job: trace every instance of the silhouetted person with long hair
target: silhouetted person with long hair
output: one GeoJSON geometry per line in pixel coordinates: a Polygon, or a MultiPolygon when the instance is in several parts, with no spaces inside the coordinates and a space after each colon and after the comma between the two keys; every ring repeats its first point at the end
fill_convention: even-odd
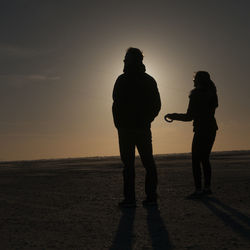
{"type": "Polygon", "coordinates": [[[215,110],[218,106],[218,100],[216,86],[210,78],[209,72],[204,71],[198,71],[194,77],[194,88],[191,92],[189,97],[190,99],[188,108],[186,114],[179,114],[175,113],[166,115],[164,119],[168,118],[173,120],[186,121],[192,121],[193,119],[194,135],[192,145],[192,165],[195,187],[195,192],[188,197],[191,198],[197,198],[203,194],[211,194],[211,166],[209,158],[215,139],[218,128],[215,117],[215,110]],[[201,163],[203,167],[204,179],[204,188],[202,191],[201,170],[201,163]]]}
{"type": "Polygon", "coordinates": [[[143,54],[138,48],[129,48],[125,56],[123,74],[117,78],[113,91],[113,107],[112,107],[114,123],[118,130],[119,144],[121,159],[124,165],[123,175],[124,185],[124,200],[118,204],[123,207],[131,207],[136,206],[135,185],[135,169],[134,165],[135,157],[135,147],[137,147],[142,162],[146,170],[145,185],[146,198],[143,202],[144,205],[157,205],[157,171],[153,156],[152,149],[151,123],[158,114],[160,110],[161,106],[160,96],[158,90],[156,82],[151,76],[145,73],[145,67],[143,63],[143,54]]]}

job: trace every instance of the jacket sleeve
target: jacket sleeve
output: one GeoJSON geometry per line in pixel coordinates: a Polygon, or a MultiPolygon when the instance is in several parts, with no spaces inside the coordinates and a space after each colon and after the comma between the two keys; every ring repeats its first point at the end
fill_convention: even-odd
{"type": "Polygon", "coordinates": [[[193,97],[193,96],[190,95],[189,103],[188,108],[186,113],[176,113],[170,114],[169,118],[174,120],[183,121],[192,121],[194,119],[195,107],[195,101],[193,97]]]}
{"type": "Polygon", "coordinates": [[[160,96],[156,82],[154,82],[154,86],[152,90],[152,116],[151,120],[153,121],[155,117],[159,114],[161,107],[161,101],[160,96]]]}
{"type": "Polygon", "coordinates": [[[112,96],[113,100],[112,109],[113,119],[115,127],[118,128],[119,126],[119,111],[118,113],[119,107],[118,108],[119,104],[118,102],[119,98],[119,90],[120,82],[119,77],[118,77],[115,83],[113,90],[112,96]]]}

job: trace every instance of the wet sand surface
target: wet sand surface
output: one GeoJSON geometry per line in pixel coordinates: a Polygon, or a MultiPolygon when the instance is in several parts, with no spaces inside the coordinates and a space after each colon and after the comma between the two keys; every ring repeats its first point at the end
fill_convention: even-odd
{"type": "Polygon", "coordinates": [[[140,249],[146,250],[156,249],[250,249],[250,152],[223,152],[213,154],[211,162],[213,167],[212,180],[213,195],[199,200],[189,200],[184,198],[193,191],[193,179],[191,169],[191,160],[189,154],[156,156],[159,180],[159,208],[142,208],[141,201],[145,198],[144,191],[144,178],[145,172],[138,158],[136,162],[136,190],[138,205],[136,209],[120,209],[116,206],[122,198],[122,167],[119,157],[113,157],[31,161],[15,162],[0,162],[0,239],[1,249],[115,249],[119,250],[140,249]]]}

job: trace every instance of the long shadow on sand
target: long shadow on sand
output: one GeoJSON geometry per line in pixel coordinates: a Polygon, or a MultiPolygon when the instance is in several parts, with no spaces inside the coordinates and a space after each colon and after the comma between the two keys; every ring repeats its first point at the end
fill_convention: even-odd
{"type": "Polygon", "coordinates": [[[134,222],[136,209],[134,208],[123,208],[125,209],[121,209],[122,213],[117,232],[114,240],[111,247],[110,246],[110,250],[131,250],[133,245],[133,237],[134,239],[133,230],[134,222]]]}
{"type": "MultiPolygon", "coordinates": [[[[167,250],[172,249],[171,243],[170,243],[168,231],[167,231],[163,220],[161,217],[158,207],[146,207],[147,215],[147,224],[149,233],[152,243],[152,249],[157,250],[167,250]]],[[[118,229],[110,250],[132,250],[135,240],[133,232],[134,222],[136,209],[132,208],[125,208],[121,210],[122,214],[119,224],[118,229]]]]}
{"type": "Polygon", "coordinates": [[[158,207],[148,207],[147,210],[147,220],[148,230],[151,238],[152,244],[152,249],[157,250],[165,250],[172,249],[172,247],[169,239],[169,235],[159,211],[158,207]]]}
{"type": "Polygon", "coordinates": [[[212,197],[208,197],[210,198],[203,199],[202,201],[207,208],[208,208],[218,217],[224,222],[224,224],[230,227],[237,233],[242,237],[250,241],[250,228],[246,228],[250,226],[250,218],[237,210],[227,205],[226,205],[217,199],[212,197]],[[242,224],[239,223],[238,221],[240,221],[242,224]],[[247,226],[242,225],[243,224],[247,226]]]}

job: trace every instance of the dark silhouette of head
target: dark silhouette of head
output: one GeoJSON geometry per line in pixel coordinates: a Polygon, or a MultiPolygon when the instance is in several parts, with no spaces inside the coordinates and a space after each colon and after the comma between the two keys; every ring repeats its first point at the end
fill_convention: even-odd
{"type": "Polygon", "coordinates": [[[130,73],[135,74],[140,73],[144,73],[146,69],[142,61],[143,61],[143,55],[141,49],[131,47],[127,49],[124,60],[124,70],[123,68],[124,73],[130,73]]]}
{"type": "Polygon", "coordinates": [[[130,64],[142,64],[143,59],[143,55],[141,50],[137,48],[130,47],[129,49],[128,47],[125,57],[124,62],[130,64]]]}
{"type": "Polygon", "coordinates": [[[197,88],[207,90],[211,90],[216,91],[216,89],[215,85],[211,79],[209,73],[205,71],[199,71],[195,73],[194,80],[193,78],[195,88],[197,88]]]}

